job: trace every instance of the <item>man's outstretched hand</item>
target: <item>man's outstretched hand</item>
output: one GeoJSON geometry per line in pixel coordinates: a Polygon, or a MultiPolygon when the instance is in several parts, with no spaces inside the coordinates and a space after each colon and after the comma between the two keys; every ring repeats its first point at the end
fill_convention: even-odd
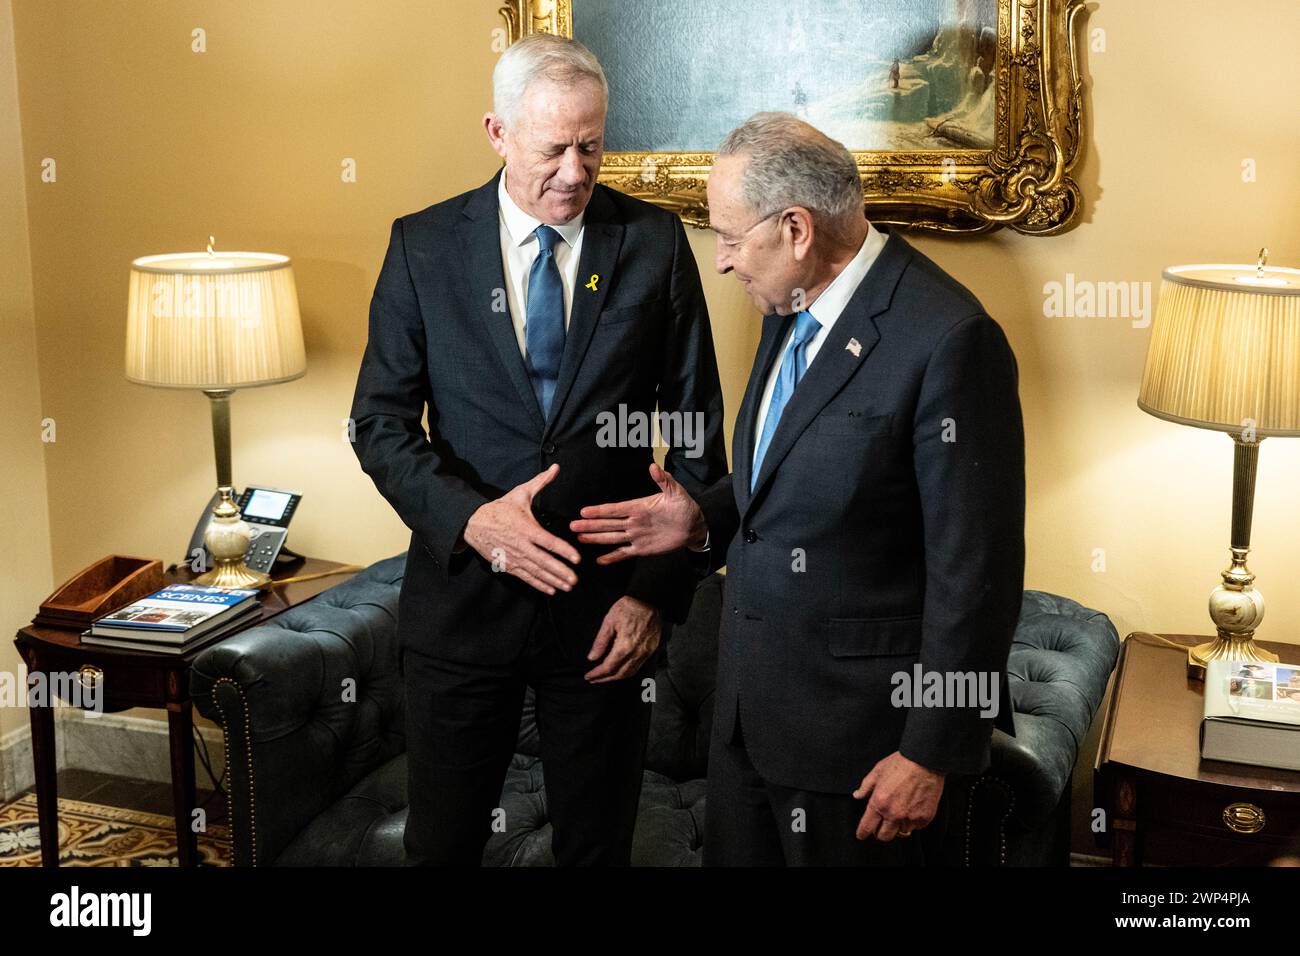
{"type": "Polygon", "coordinates": [[[628,501],[588,506],[581,509],[582,517],[569,523],[581,543],[614,546],[615,549],[596,558],[597,564],[606,565],[639,556],[665,554],[686,546],[698,548],[705,544],[707,527],[703,514],[696,503],[679,483],[655,463],[650,463],[649,474],[661,490],[658,494],[628,501]]]}
{"type": "Polygon", "coordinates": [[[568,591],[577,583],[577,575],[564,561],[577,564],[581,556],[572,545],[542,528],[532,513],[531,504],[535,495],[554,479],[559,470],[559,464],[552,464],[547,470],[517,486],[500,498],[482,505],[470,517],[462,534],[465,542],[493,565],[493,569],[514,575],[543,593],[554,595],[557,589],[568,591]]]}

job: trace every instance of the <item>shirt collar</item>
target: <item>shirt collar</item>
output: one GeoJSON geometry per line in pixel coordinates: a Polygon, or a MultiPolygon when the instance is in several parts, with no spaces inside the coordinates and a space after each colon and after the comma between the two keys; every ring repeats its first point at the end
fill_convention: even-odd
{"type": "Polygon", "coordinates": [[[861,246],[855,256],[806,310],[824,328],[833,324],[841,314],[886,243],[886,236],[868,221],[868,230],[861,246]]]}
{"type": "MultiPolygon", "coordinates": [[[[506,170],[503,168],[498,187],[498,196],[502,219],[513,244],[518,247],[533,238],[533,233],[542,221],[522,210],[509,195],[506,189],[506,170]]],[[[572,249],[582,231],[585,209],[567,223],[551,226],[572,249]]]]}

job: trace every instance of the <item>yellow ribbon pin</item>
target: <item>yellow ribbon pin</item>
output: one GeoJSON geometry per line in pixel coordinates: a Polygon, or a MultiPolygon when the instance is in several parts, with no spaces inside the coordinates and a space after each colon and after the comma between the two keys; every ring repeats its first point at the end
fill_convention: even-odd
{"type": "Polygon", "coordinates": [[[585,287],[593,292],[597,291],[597,283],[600,277],[596,274],[593,274],[585,287]]]}

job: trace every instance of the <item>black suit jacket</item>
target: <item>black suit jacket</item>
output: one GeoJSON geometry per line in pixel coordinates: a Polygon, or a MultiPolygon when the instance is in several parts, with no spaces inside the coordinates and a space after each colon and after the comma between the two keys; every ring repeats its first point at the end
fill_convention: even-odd
{"type": "Polygon", "coordinates": [[[515,659],[537,614],[549,613],[568,652],[585,656],[608,607],[626,593],[659,607],[668,621],[684,620],[698,573],[684,553],[599,567],[593,558],[604,549],[578,544],[568,527],[583,505],[638,497],[658,491],[647,473],[653,447],[599,447],[600,413],[672,411],[703,414],[702,456],[688,457],[684,446],[668,451],[667,468],[687,487],[699,492],[726,472],[722,399],[709,323],[695,261],[677,216],[597,184],[586,211],[576,288],[549,422],[544,420],[529,381],[508,310],[499,236],[498,174],[480,188],[396,220],[372,300],[367,344],[354,395],[355,450],[363,469],[412,532],[399,604],[400,644],[471,663],[498,664],[515,659]],[[582,555],[575,590],[548,598],[467,548],[454,553],[455,544],[472,512],[557,462],[561,473],[533,501],[541,526],[574,544],[582,555]]]}
{"type": "Polygon", "coordinates": [[[1024,556],[1023,428],[1017,389],[1017,363],[1001,329],[973,295],[897,234],[892,234],[806,371],[779,421],[751,496],[750,481],[754,422],[762,388],[793,317],[768,315],[733,440],[734,472],[698,499],[709,523],[712,553],[726,549],[727,577],[714,732],[730,740],[738,706],[750,759],[763,777],[789,787],[849,794],[878,760],[895,751],[936,771],[976,772],[986,768],[993,722],[973,709],[894,707],[892,674],[913,671],[996,671],[1000,690],[997,726],[1015,734],[1005,667],[1021,603],[1024,556]]]}

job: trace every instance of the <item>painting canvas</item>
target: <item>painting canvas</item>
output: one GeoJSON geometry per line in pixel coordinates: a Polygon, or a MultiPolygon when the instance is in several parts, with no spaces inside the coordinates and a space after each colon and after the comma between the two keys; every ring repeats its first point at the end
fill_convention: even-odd
{"type": "Polygon", "coordinates": [[[537,31],[575,37],[591,49],[603,65],[611,88],[601,182],[674,211],[692,226],[708,226],[707,184],[714,151],[727,133],[755,112],[782,109],[804,118],[845,145],[857,158],[868,216],[878,223],[950,233],[980,233],[1006,226],[1029,235],[1052,235],[1073,227],[1083,201],[1071,172],[1080,154],[1084,85],[1078,73],[1077,23],[1087,0],[699,0],[507,0],[501,9],[511,41],[537,31]]]}
{"type": "Polygon", "coordinates": [[[990,149],[994,144],[994,86],[990,81],[997,43],[997,0],[832,0],[798,5],[778,0],[659,0],[650,4],[611,0],[572,0],[573,34],[592,50],[606,69],[611,91],[606,148],[615,151],[691,152],[713,150],[730,129],[759,110],[786,110],[802,117],[854,150],[990,149]]]}

